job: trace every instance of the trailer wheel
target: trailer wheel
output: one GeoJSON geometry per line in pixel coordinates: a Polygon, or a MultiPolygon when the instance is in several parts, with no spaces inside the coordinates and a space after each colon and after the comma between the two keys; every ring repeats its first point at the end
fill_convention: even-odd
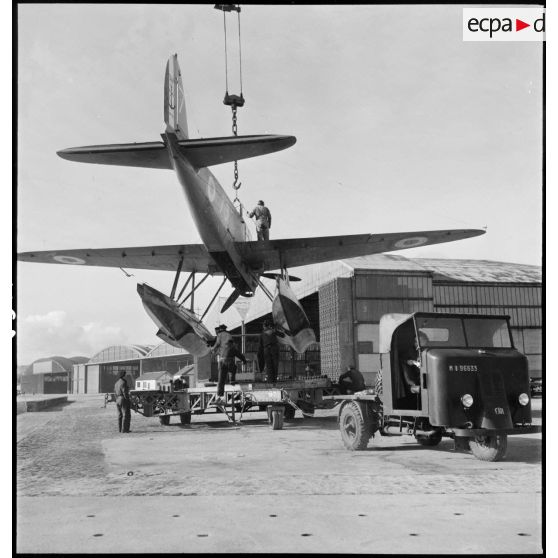
{"type": "Polygon", "coordinates": [[[442,441],[442,436],[441,432],[437,432],[431,435],[417,434],[416,433],[415,438],[418,443],[423,446],[433,447],[438,445],[442,441]]]}
{"type": "Polygon", "coordinates": [[[288,404],[286,404],[284,410],[284,419],[286,420],[290,420],[294,419],[296,411],[295,408],[288,404]]]}
{"type": "Polygon", "coordinates": [[[160,424],[166,426],[170,424],[170,415],[160,415],[159,418],[160,424]]]}
{"type": "Polygon", "coordinates": [[[469,447],[476,458],[483,461],[489,461],[491,462],[498,461],[504,458],[507,450],[507,435],[503,434],[504,435],[488,436],[480,436],[469,440],[469,447]]]}
{"type": "Polygon", "coordinates": [[[281,409],[273,409],[271,412],[271,425],[273,430],[281,430],[283,426],[283,410],[281,409]]]}
{"type": "Polygon", "coordinates": [[[180,413],[180,420],[181,424],[185,425],[186,424],[190,424],[191,422],[191,412],[180,413]]]}
{"type": "Polygon", "coordinates": [[[366,421],[364,420],[357,403],[352,402],[342,407],[340,412],[339,425],[342,440],[345,447],[351,451],[362,450],[366,448],[371,435],[369,427],[366,421]]]}

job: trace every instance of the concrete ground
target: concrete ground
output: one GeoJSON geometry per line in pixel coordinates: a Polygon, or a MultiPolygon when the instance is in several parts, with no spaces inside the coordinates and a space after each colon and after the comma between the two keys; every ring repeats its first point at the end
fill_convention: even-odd
{"type": "MultiPolygon", "coordinates": [[[[342,445],[336,423],[336,411],[320,411],[314,419],[297,418],[278,432],[270,429],[263,413],[246,413],[240,426],[227,425],[221,414],[194,415],[192,425],[181,426],[175,417],[169,426],[161,426],[157,420],[132,413],[132,434],[117,433],[114,402],[105,408],[102,396],[78,396],[66,404],[40,413],[17,415],[17,551],[29,553],[259,552],[348,553],[490,553],[511,554],[538,553],[542,551],[541,435],[509,437],[507,460],[491,464],[477,460],[470,453],[453,451],[453,442],[445,439],[437,448],[423,448],[410,437],[375,437],[363,452],[348,452],[342,445]]],[[[540,424],[541,400],[533,400],[534,414],[540,424]]]]}

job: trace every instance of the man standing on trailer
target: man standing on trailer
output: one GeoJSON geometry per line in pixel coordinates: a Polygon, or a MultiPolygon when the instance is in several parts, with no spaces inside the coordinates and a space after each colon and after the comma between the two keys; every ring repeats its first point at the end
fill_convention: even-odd
{"type": "Polygon", "coordinates": [[[271,226],[271,215],[270,211],[264,204],[264,200],[259,200],[257,205],[249,215],[250,219],[255,216],[256,220],[257,240],[269,240],[269,230],[271,226]]]}
{"type": "Polygon", "coordinates": [[[231,381],[235,381],[236,368],[235,357],[239,358],[246,365],[246,358],[238,349],[231,334],[227,331],[227,326],[223,324],[215,327],[216,335],[216,339],[211,351],[218,354],[219,363],[218,361],[219,372],[217,394],[217,398],[216,403],[223,404],[224,388],[229,372],[231,375],[231,381]]]}
{"type": "Polygon", "coordinates": [[[276,333],[272,321],[266,320],[263,324],[263,330],[260,335],[260,339],[258,353],[258,363],[261,371],[265,367],[268,382],[272,383],[276,383],[279,360],[279,345],[276,333]]]}
{"type": "Polygon", "coordinates": [[[125,378],[126,374],[126,370],[118,370],[119,378],[116,382],[114,388],[118,420],[118,428],[120,433],[130,433],[131,411],[130,398],[129,391],[129,387],[125,378]]]}

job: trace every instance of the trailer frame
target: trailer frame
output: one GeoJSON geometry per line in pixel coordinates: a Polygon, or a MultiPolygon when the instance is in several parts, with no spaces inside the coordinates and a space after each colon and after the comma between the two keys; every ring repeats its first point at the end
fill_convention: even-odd
{"type": "Polygon", "coordinates": [[[162,425],[169,425],[171,416],[179,416],[182,424],[190,424],[192,415],[201,415],[210,409],[225,414],[229,423],[240,424],[244,413],[258,411],[267,412],[268,420],[273,430],[282,430],[284,418],[288,420],[294,418],[297,409],[306,417],[313,416],[315,409],[332,408],[339,404],[330,399],[331,396],[339,393],[338,388],[327,378],[315,378],[278,382],[274,384],[251,382],[226,385],[223,397],[224,404],[219,404],[216,384],[173,391],[153,390],[130,390],[131,407],[134,411],[147,417],[157,416],[162,425]]]}

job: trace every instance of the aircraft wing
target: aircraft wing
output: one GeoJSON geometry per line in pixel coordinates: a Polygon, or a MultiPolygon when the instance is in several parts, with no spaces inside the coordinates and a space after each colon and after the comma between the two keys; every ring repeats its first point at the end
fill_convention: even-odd
{"type": "Polygon", "coordinates": [[[113,248],[99,249],[82,249],[24,252],[17,254],[17,260],[25,262],[96,266],[135,269],[164,270],[176,271],[182,255],[184,259],[182,270],[187,272],[191,271],[220,274],[212,259],[203,244],[192,244],[190,245],[177,245],[113,248]]]}
{"type": "Polygon", "coordinates": [[[366,234],[322,237],[283,239],[264,241],[253,241],[242,243],[236,243],[244,261],[252,268],[267,270],[274,270],[286,267],[290,268],[329,261],[394,251],[428,245],[459,240],[484,234],[485,230],[473,229],[464,230],[443,230],[377,234],[366,234]]]}

